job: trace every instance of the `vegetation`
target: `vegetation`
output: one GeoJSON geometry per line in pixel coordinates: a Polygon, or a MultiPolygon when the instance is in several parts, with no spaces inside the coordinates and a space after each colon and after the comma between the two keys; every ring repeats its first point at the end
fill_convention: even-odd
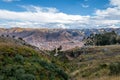
{"type": "MultiPolygon", "coordinates": [[[[57,57],[54,57],[57,59],[65,63],[63,64],[67,67],[68,73],[71,77],[71,78],[75,79],[76,77],[76,80],[117,80],[118,77],[119,79],[120,71],[120,46],[118,45],[113,45],[109,46],[90,46],[86,47],[88,46],[81,48],[76,48],[71,50],[65,51],[61,51],[57,57]]],[[[52,51],[51,54],[52,56],[52,51]]]]}
{"type": "Polygon", "coordinates": [[[118,80],[120,75],[120,45],[109,45],[111,44],[115,44],[119,43],[119,36],[114,32],[110,32],[108,33],[92,35],[88,39],[96,42],[91,42],[89,43],[93,46],[85,46],[81,48],[77,47],[73,49],[65,51],[62,51],[62,46],[52,51],[46,51],[47,54],[43,54],[44,52],[45,51],[41,51],[35,47],[28,44],[23,41],[25,40],[19,39],[18,40],[8,37],[0,37],[0,80],[68,80],[69,78],[77,80],[118,80]],[[56,52],[59,55],[55,56],[56,52]],[[96,46],[96,45],[100,45],[101,46],[96,46]],[[103,38],[105,37],[106,39],[103,38]]]}
{"type": "Polygon", "coordinates": [[[107,45],[120,44],[120,36],[118,35],[113,31],[111,32],[106,32],[102,34],[92,34],[86,39],[85,40],[85,44],[88,45],[95,45],[99,46],[103,45],[107,45]]]}
{"type": "Polygon", "coordinates": [[[23,44],[19,42],[19,40],[17,40],[18,41],[17,44],[16,44],[16,40],[10,38],[5,38],[1,37],[0,40],[0,80],[68,80],[68,75],[62,70],[63,69],[58,67],[60,66],[58,66],[54,63],[52,63],[52,60],[48,57],[45,55],[43,55],[39,52],[30,47],[31,46],[21,45],[23,44]]]}

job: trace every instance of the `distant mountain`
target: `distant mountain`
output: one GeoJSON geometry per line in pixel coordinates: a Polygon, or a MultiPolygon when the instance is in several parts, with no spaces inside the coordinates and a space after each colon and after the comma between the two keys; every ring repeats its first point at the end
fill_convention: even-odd
{"type": "Polygon", "coordinates": [[[39,47],[41,49],[50,50],[60,46],[61,44],[63,48],[63,50],[65,50],[70,49],[78,46],[79,47],[83,46],[83,44],[82,39],[87,36],[90,36],[88,35],[95,33],[93,34],[102,33],[106,31],[108,32],[114,30],[116,31],[116,33],[120,34],[120,28],[115,29],[113,28],[107,28],[103,29],[105,28],[99,29],[39,29],[23,28],[14,28],[6,29],[2,28],[0,29],[0,33],[1,35],[14,36],[16,38],[20,37],[21,38],[23,39],[28,43],[35,46],[39,47]]]}
{"type": "Polygon", "coordinates": [[[67,49],[74,48],[74,47],[79,46],[79,47],[83,45],[81,41],[82,41],[82,37],[83,38],[81,33],[77,30],[73,30],[59,29],[36,29],[20,28],[13,28],[9,29],[0,29],[1,30],[0,34],[6,36],[12,36],[10,37],[14,36],[15,38],[19,38],[19,37],[23,39],[28,43],[35,46],[40,47],[38,48],[43,49],[50,50],[60,46],[61,44],[63,47],[63,49],[67,49]]]}

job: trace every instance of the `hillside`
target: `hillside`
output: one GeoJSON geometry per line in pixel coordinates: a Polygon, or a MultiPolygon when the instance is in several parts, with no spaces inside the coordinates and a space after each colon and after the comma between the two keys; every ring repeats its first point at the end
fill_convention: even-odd
{"type": "Polygon", "coordinates": [[[75,30],[58,29],[38,29],[22,28],[12,28],[10,29],[0,29],[1,30],[0,34],[5,36],[7,35],[11,36],[15,36],[16,38],[20,37],[26,41],[28,43],[35,46],[39,47],[40,49],[47,50],[53,50],[55,48],[60,46],[61,44],[64,48],[63,49],[65,50],[73,48],[76,46],[82,47],[81,46],[84,44],[81,42],[83,37],[82,38],[82,34],[79,31],[75,30]]]}
{"type": "Polygon", "coordinates": [[[37,50],[34,49],[34,47],[29,45],[23,41],[21,40],[15,39],[8,37],[0,37],[0,80],[68,80],[68,75],[61,69],[63,68],[59,68],[58,64],[57,66],[57,60],[56,63],[52,63],[52,59],[48,58],[50,57],[46,55],[42,55],[42,53],[37,50]],[[22,43],[24,42],[24,44],[22,43]]]}
{"type": "Polygon", "coordinates": [[[90,46],[76,47],[72,49],[64,51],[59,49],[57,52],[59,54],[55,56],[56,52],[55,50],[41,50],[35,46],[33,46],[27,43],[23,39],[19,37],[17,38],[13,36],[3,35],[0,38],[0,80],[68,80],[69,78],[72,80],[118,80],[120,79],[119,74],[120,76],[120,45],[116,45],[96,46],[90,46]]]}
{"type": "MultiPolygon", "coordinates": [[[[110,45],[108,46],[88,46],[81,48],[76,48],[71,50],[65,51],[60,51],[56,57],[56,59],[60,60],[60,61],[64,62],[67,67],[69,75],[73,78],[73,80],[76,78],[76,80],[118,80],[120,79],[119,74],[120,76],[120,45],[110,45]]],[[[54,51],[50,53],[52,54],[50,55],[54,55],[54,51]]]]}

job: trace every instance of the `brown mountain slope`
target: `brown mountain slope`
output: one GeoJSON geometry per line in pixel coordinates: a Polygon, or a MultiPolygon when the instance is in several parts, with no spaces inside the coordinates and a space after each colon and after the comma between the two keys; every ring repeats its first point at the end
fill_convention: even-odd
{"type": "Polygon", "coordinates": [[[58,29],[38,29],[22,28],[12,28],[10,29],[0,29],[1,30],[3,30],[0,33],[6,36],[6,35],[13,36],[17,38],[20,37],[22,38],[27,42],[32,45],[39,47],[41,49],[50,50],[60,46],[61,45],[63,46],[63,50],[64,50],[76,47],[77,46],[81,47],[84,44],[81,42],[83,37],[79,31],[75,30],[58,29]]]}

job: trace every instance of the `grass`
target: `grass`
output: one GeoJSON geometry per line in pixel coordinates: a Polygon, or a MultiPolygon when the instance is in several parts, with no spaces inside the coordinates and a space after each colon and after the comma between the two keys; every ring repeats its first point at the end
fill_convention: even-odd
{"type": "Polygon", "coordinates": [[[68,69],[68,73],[72,78],[76,78],[76,80],[116,80],[120,78],[119,76],[120,72],[119,73],[120,69],[119,65],[120,59],[120,45],[109,45],[107,46],[91,46],[83,48],[78,48],[71,50],[61,52],[58,57],[55,57],[59,60],[60,60],[64,61],[64,65],[66,65],[68,69]],[[72,58],[72,60],[67,59],[66,55],[72,58]],[[112,68],[109,67],[113,66],[112,67],[112,68]],[[114,64],[115,63],[117,64],[114,64]]]}
{"type": "Polygon", "coordinates": [[[120,80],[120,77],[118,76],[104,76],[106,77],[102,76],[104,77],[94,78],[77,78],[77,80],[120,80]]]}

